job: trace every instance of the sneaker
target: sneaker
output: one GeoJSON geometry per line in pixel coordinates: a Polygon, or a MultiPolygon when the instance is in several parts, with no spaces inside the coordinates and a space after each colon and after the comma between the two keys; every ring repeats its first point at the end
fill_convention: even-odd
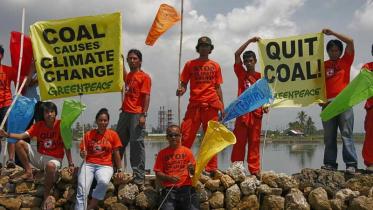
{"type": "Polygon", "coordinates": [[[348,174],[351,174],[352,175],[356,173],[356,167],[352,166],[349,166],[347,167],[345,172],[348,174]]]}
{"type": "Polygon", "coordinates": [[[324,166],[321,166],[321,169],[332,171],[336,171],[338,169],[336,167],[329,165],[325,164],[324,166]]]}

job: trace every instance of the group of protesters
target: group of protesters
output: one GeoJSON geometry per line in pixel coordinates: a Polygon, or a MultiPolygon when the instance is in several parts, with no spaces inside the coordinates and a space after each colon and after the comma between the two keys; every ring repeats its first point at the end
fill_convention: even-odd
{"type": "MultiPolygon", "coordinates": [[[[92,193],[92,198],[88,203],[87,209],[96,209],[99,201],[104,199],[111,177],[123,178],[123,156],[126,147],[130,144],[130,162],[133,173],[133,182],[143,189],[145,181],[145,127],[151,92],[151,78],[142,68],[142,53],[136,49],[130,49],[126,58],[130,71],[123,70],[125,86],[123,90],[124,98],[116,131],[107,128],[110,120],[109,112],[105,107],[99,110],[95,118],[97,128],[86,132],[80,144],[80,155],[84,161],[78,172],[78,186],[75,209],[85,209],[85,202],[94,178],[98,182],[92,193]]],[[[175,95],[181,97],[186,91],[190,82],[190,94],[189,103],[181,126],[171,125],[167,128],[166,137],[170,145],[159,152],[153,170],[164,188],[163,193],[162,209],[199,209],[199,203],[191,179],[194,173],[195,161],[191,148],[201,124],[205,132],[209,120],[219,120],[219,116],[224,117],[224,105],[221,85],[223,81],[220,64],[208,58],[214,48],[210,37],[205,36],[198,38],[196,50],[200,57],[186,62],[180,77],[180,83],[175,95]]],[[[18,141],[8,141],[9,149],[9,159],[4,167],[11,168],[15,167],[14,152],[25,172],[19,179],[26,181],[34,181],[33,167],[45,171],[45,187],[43,209],[53,209],[53,198],[51,190],[56,179],[56,171],[61,168],[63,159],[66,154],[70,172],[75,168],[70,149],[65,149],[60,132],[60,120],[56,119],[58,107],[52,102],[41,102],[36,109],[35,122],[23,133],[8,133],[5,128],[0,130],[0,136],[18,141]],[[30,141],[36,140],[37,148],[32,147],[30,141]]],[[[322,29],[323,33],[338,38],[328,41],[326,48],[330,60],[324,61],[327,101],[320,105],[323,109],[349,84],[351,66],[355,56],[353,39],[329,29],[322,29]]],[[[234,131],[237,141],[232,150],[231,163],[244,162],[247,146],[247,166],[250,174],[260,177],[260,134],[263,114],[269,111],[268,107],[261,107],[236,119],[234,131]]],[[[350,109],[323,123],[325,149],[323,170],[337,170],[337,130],[340,129],[343,145],[343,160],[346,165],[346,173],[355,174],[357,167],[357,156],[353,139],[353,111],[350,109]]],[[[255,67],[257,60],[256,54],[251,50],[245,51],[251,43],[259,42],[260,37],[252,37],[246,41],[235,51],[233,68],[238,80],[238,96],[262,77],[255,67]]],[[[363,157],[368,172],[373,172],[373,98],[369,98],[365,106],[367,113],[365,121],[366,136],[363,148],[363,157]]],[[[0,63],[0,117],[1,122],[12,101],[10,83],[15,80],[15,71],[0,63]]],[[[211,176],[219,169],[216,155],[207,164],[204,173],[211,176]]],[[[363,65],[367,69],[373,71],[373,62],[363,65]]],[[[0,62],[4,54],[4,49],[0,46],[0,62]]]]}

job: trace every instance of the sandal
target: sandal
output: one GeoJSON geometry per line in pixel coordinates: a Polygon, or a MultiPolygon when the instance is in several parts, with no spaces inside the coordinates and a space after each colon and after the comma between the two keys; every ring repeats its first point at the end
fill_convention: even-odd
{"type": "Polygon", "coordinates": [[[54,197],[50,195],[51,196],[49,196],[43,201],[42,210],[52,210],[56,207],[55,206],[56,201],[54,197]]]}
{"type": "Polygon", "coordinates": [[[14,183],[25,182],[34,182],[34,177],[32,175],[24,173],[22,176],[16,177],[10,180],[14,183]]]}
{"type": "Polygon", "coordinates": [[[14,160],[8,160],[6,163],[6,168],[8,169],[12,169],[16,168],[16,165],[14,160]]]}

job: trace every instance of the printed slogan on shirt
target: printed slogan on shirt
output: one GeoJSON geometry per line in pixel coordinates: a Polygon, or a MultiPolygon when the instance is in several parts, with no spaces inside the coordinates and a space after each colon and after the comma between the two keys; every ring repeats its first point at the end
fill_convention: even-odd
{"type": "Polygon", "coordinates": [[[274,107],[300,107],[307,106],[314,103],[319,103],[326,100],[325,92],[324,67],[323,61],[324,57],[324,40],[322,32],[321,33],[311,34],[274,39],[265,39],[259,41],[260,64],[262,71],[262,75],[267,78],[270,85],[274,92],[275,100],[272,105],[274,107]]]}
{"type": "Polygon", "coordinates": [[[30,27],[34,54],[39,83],[40,92],[42,100],[67,97],[82,94],[90,94],[120,91],[123,84],[123,75],[120,65],[120,55],[122,51],[121,36],[121,13],[114,13],[95,16],[80,17],[60,20],[46,21],[37,22],[30,27]]]}

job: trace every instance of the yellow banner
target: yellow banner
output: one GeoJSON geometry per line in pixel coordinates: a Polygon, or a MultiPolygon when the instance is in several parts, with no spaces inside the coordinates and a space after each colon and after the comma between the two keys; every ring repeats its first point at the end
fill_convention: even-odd
{"type": "Polygon", "coordinates": [[[121,34],[122,30],[120,13],[113,13],[94,16],[79,17],[60,20],[44,21],[37,22],[30,27],[33,50],[37,72],[41,97],[44,100],[67,97],[82,94],[91,94],[120,91],[123,84],[123,73],[120,66],[122,49],[121,34]]]}
{"type": "Polygon", "coordinates": [[[324,58],[324,38],[322,33],[318,33],[274,39],[263,39],[258,42],[260,58],[260,63],[262,71],[262,75],[267,78],[274,93],[275,100],[272,105],[274,107],[301,107],[310,105],[314,103],[324,102],[326,100],[325,87],[324,66],[323,62],[324,58]]]}

